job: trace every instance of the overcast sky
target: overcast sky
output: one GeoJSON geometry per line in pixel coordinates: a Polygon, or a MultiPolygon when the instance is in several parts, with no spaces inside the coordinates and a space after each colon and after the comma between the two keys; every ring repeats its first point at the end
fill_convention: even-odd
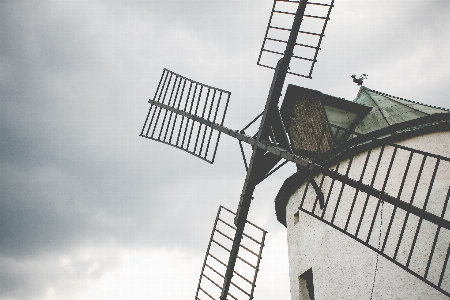
{"type": "MultiPolygon", "coordinates": [[[[194,297],[204,256],[216,213],[220,204],[236,211],[245,176],[245,172],[237,141],[225,136],[221,138],[215,163],[211,165],[175,148],[139,137],[149,106],[147,99],[152,98],[164,67],[190,78],[232,92],[225,126],[241,129],[264,108],[273,71],[256,65],[273,0],[49,1],[0,0],[0,300],[19,299],[188,299],[194,297]]],[[[370,74],[365,86],[385,93],[449,109],[450,52],[450,2],[446,0],[424,1],[336,0],[312,79],[288,77],[289,82],[353,101],[359,88],[351,80],[350,75],[370,74]]],[[[287,166],[257,187],[248,219],[269,231],[255,293],[256,299],[289,299],[286,230],[276,219],[273,200],[284,180],[296,170],[291,166],[287,166]]]]}

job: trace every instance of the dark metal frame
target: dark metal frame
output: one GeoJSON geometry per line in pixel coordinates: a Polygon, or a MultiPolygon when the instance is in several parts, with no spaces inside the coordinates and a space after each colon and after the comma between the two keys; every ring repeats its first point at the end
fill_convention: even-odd
{"type": "MultiPolygon", "coordinates": [[[[220,299],[225,300],[230,286],[242,236],[251,202],[253,198],[253,193],[256,185],[262,181],[261,174],[266,174],[279,160],[279,158],[271,159],[271,155],[265,157],[265,152],[258,145],[263,141],[267,141],[271,131],[277,123],[279,128],[282,130],[283,126],[279,126],[282,122],[278,107],[279,98],[280,98],[291,59],[299,30],[303,17],[306,5],[306,0],[301,0],[298,6],[284,55],[278,62],[273,78],[258,132],[256,136],[256,143],[252,146],[253,150],[239,204],[234,222],[237,228],[234,239],[229,259],[222,292],[220,299]],[[276,120],[279,122],[274,123],[266,120],[276,120]]],[[[290,145],[287,140],[284,144],[290,145]]],[[[284,136],[286,139],[287,135],[284,131],[284,136]]]]}
{"type": "MultiPolygon", "coordinates": [[[[321,44],[324,34],[327,23],[330,19],[330,14],[331,10],[334,6],[334,0],[332,0],[330,4],[325,3],[307,2],[306,5],[326,6],[329,7],[328,11],[326,16],[303,15],[303,17],[320,19],[324,20],[322,29],[319,33],[313,32],[302,31],[297,29],[298,33],[303,34],[318,36],[319,37],[318,44],[315,46],[298,43],[294,42],[294,46],[298,46],[302,47],[315,49],[314,56],[311,58],[292,55],[291,57],[295,59],[302,60],[310,61],[311,65],[308,74],[302,74],[291,71],[287,71],[287,73],[298,76],[308,78],[312,78],[312,72],[315,64],[317,60],[317,56],[320,49],[321,44]]],[[[258,59],[257,64],[264,67],[272,69],[276,69],[276,66],[271,66],[265,65],[261,63],[261,58],[264,52],[272,53],[277,55],[284,56],[284,53],[279,52],[270,50],[265,48],[266,42],[268,40],[279,43],[283,43],[288,44],[288,41],[270,38],[268,36],[271,29],[281,30],[286,31],[292,31],[292,29],[287,28],[283,28],[271,26],[274,14],[284,14],[295,15],[295,12],[290,12],[274,10],[277,2],[298,3],[300,4],[303,1],[274,0],[270,17],[258,59]]]]}
{"type": "MultiPolygon", "coordinates": [[[[225,273],[215,269],[207,263],[209,257],[217,262],[226,268],[226,263],[217,258],[211,251],[211,245],[214,243],[229,252],[231,251],[214,239],[216,233],[217,233],[232,241],[233,239],[218,229],[217,228],[218,222],[221,222],[231,229],[236,230],[236,227],[232,225],[220,218],[223,209],[224,210],[234,215],[236,214],[223,206],[220,206],[218,211],[216,217],[210,239],[208,245],[202,268],[196,293],[195,299],[201,299],[199,295],[201,291],[211,299],[215,299],[212,291],[207,291],[206,288],[202,287],[202,282],[203,278],[211,282],[215,286],[220,289],[223,287],[218,283],[214,281],[205,273],[206,267],[225,280],[225,273]]],[[[245,236],[251,241],[259,245],[259,252],[257,253],[242,245],[240,245],[240,249],[244,249],[249,253],[257,257],[256,265],[253,265],[244,259],[238,256],[238,258],[254,269],[254,274],[253,278],[247,278],[234,270],[233,273],[238,276],[251,286],[240,286],[232,281],[231,284],[250,298],[247,299],[253,299],[254,291],[261,258],[262,251],[264,246],[265,238],[267,231],[248,221],[245,222],[262,232],[260,241],[257,237],[244,233],[242,234],[245,236]]],[[[228,295],[234,299],[238,299],[228,292],[228,295]]]]}
{"type": "MultiPolygon", "coordinates": [[[[234,274],[234,269],[240,246],[254,189],[261,182],[285,163],[273,169],[283,157],[288,161],[293,161],[300,166],[308,166],[309,162],[293,154],[290,145],[278,108],[278,104],[292,57],[296,58],[293,53],[307,1],[303,0],[299,2],[284,55],[279,61],[276,68],[264,111],[254,121],[261,117],[261,123],[257,134],[253,137],[246,135],[243,130],[239,132],[231,130],[223,126],[223,117],[220,124],[216,124],[216,117],[219,104],[217,105],[216,114],[211,119],[211,112],[213,104],[211,104],[208,115],[205,115],[206,106],[211,90],[215,96],[216,92],[228,94],[223,116],[225,116],[230,93],[219,89],[204,85],[165,69],[161,77],[154,99],[148,101],[152,104],[141,132],[142,136],[168,144],[186,151],[211,163],[214,161],[218,140],[222,132],[250,144],[253,152],[248,166],[245,159],[247,174],[234,222],[236,230],[226,270],[220,299],[225,300],[234,274]],[[215,128],[219,133],[212,159],[207,159],[206,155],[196,152],[202,125],[206,125],[205,132],[209,128],[211,133],[215,128]],[[173,113],[187,122],[181,146],[178,142],[181,134],[181,128],[175,143],[172,140],[175,123],[173,123],[169,140],[166,139],[171,118],[173,113]],[[199,123],[199,131],[196,135],[194,151],[189,149],[189,144],[192,139],[193,124],[185,147],[185,141],[189,120],[199,123]],[[201,94],[205,87],[208,93],[201,116],[198,111],[201,94]],[[154,135],[162,110],[164,115],[160,126],[159,136],[154,135]],[[188,84],[188,96],[183,108],[181,100],[188,84]],[[174,82],[168,98],[167,96],[173,76],[174,82]],[[189,98],[194,85],[192,100],[189,107],[189,98]],[[166,125],[166,119],[168,111],[170,114],[166,125]],[[162,140],[161,135],[165,128],[165,134],[162,140]],[[197,99],[196,97],[197,89],[200,89],[197,99]],[[153,125],[153,130],[150,136],[149,133],[153,125]],[[180,86],[183,81],[179,98],[180,86]],[[268,140],[272,140],[272,145],[268,140]],[[153,108],[153,113],[150,117],[153,108]]],[[[205,133],[200,148],[202,150],[205,133]]],[[[206,154],[210,146],[208,141],[206,154]]]]}
{"type": "MultiPolygon", "coordinates": [[[[241,132],[233,131],[222,125],[231,93],[196,82],[166,69],[163,72],[154,99],[148,102],[152,104],[141,132],[141,136],[159,141],[181,149],[213,164],[217,148],[218,141],[222,132],[250,144],[253,152],[248,166],[244,156],[247,174],[237,212],[234,219],[235,233],[231,249],[227,249],[230,253],[224,278],[220,299],[225,300],[229,294],[229,290],[233,275],[237,274],[234,269],[243,236],[245,226],[248,222],[247,217],[254,189],[258,184],[289,161],[293,161],[300,167],[310,166],[310,161],[293,154],[288,138],[278,107],[278,106],[287,73],[296,74],[288,71],[291,59],[305,59],[293,55],[294,46],[311,47],[296,43],[297,37],[299,33],[311,34],[299,30],[304,17],[319,17],[317,16],[304,15],[307,0],[295,1],[298,5],[292,26],[290,33],[288,41],[278,41],[286,44],[286,49],[282,58],[278,61],[264,111],[254,121],[261,117],[261,121],[257,135],[250,137],[244,133],[245,128],[241,132]],[[211,115],[212,109],[216,93],[228,95],[220,124],[216,123],[216,118],[219,107],[218,103],[213,119],[211,115]],[[207,155],[210,145],[212,130],[218,130],[219,134],[215,146],[213,157],[208,160],[207,155]],[[172,140],[177,116],[181,116],[181,127],[175,142],[172,140]],[[201,116],[198,109],[202,93],[204,89],[208,91],[201,116]],[[205,152],[202,154],[203,144],[209,127],[209,137],[205,152]],[[210,93],[213,94],[208,115],[205,114],[210,93]],[[199,126],[199,131],[193,136],[192,131],[195,121],[199,126]],[[205,131],[199,148],[199,138],[201,134],[202,125],[205,125],[205,131]],[[184,120],[186,125],[181,144],[179,143],[184,120]],[[175,117],[168,140],[167,136],[174,112],[175,117]],[[187,97],[183,108],[182,101],[185,90],[187,90],[187,97]],[[190,143],[195,138],[194,149],[189,148],[190,143]],[[188,138],[186,138],[190,120],[192,121],[188,138]],[[285,162],[275,167],[283,157],[285,162]],[[154,134],[159,123],[159,134],[154,134]],[[164,115],[160,123],[161,111],[164,115]],[[190,102],[191,92],[193,96],[190,102]],[[163,131],[165,135],[161,138],[163,131]]],[[[327,17],[322,17],[325,21],[320,37],[314,59],[307,59],[313,62],[308,76],[303,76],[310,78],[331,8],[331,4],[328,11],[327,17]]],[[[249,296],[253,296],[254,282],[249,296]]],[[[204,274],[205,262],[202,271],[202,276],[208,279],[204,274]]],[[[217,220],[212,233],[216,231],[217,220]]],[[[324,5],[319,3],[309,3],[315,5],[324,5]]],[[[208,256],[211,242],[209,243],[207,256],[208,256]]],[[[200,279],[198,291],[202,290],[200,286],[200,279]]],[[[219,286],[216,282],[212,284],[219,286]]],[[[267,33],[264,42],[267,38],[267,33]]]]}
{"type": "Polygon", "coordinates": [[[215,157],[220,136],[220,131],[216,140],[212,140],[213,129],[194,118],[190,118],[179,114],[170,109],[187,112],[192,116],[196,116],[211,123],[219,122],[223,125],[231,93],[227,91],[209,86],[187,78],[169,70],[164,69],[153,100],[148,100],[151,105],[141,132],[140,136],[161,142],[176,147],[202,159],[210,163],[214,162],[215,157]],[[178,117],[181,117],[180,127],[178,133],[174,133],[178,117]],[[206,93],[206,97],[203,104],[203,107],[199,107],[202,97],[202,93],[206,93]],[[197,132],[193,132],[195,122],[199,124],[197,132]],[[225,98],[225,105],[221,106],[222,98],[225,98]],[[208,152],[211,146],[215,149],[212,153],[208,152]],[[218,115],[222,115],[221,121],[216,119],[218,115]],[[184,124],[184,134],[181,133],[184,124]]]}

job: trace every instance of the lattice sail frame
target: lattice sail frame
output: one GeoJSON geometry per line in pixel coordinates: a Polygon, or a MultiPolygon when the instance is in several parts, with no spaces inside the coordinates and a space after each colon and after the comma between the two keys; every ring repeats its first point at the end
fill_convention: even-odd
{"type": "MultiPolygon", "coordinates": [[[[450,251],[450,211],[448,205],[450,194],[450,158],[425,152],[380,140],[365,138],[353,132],[351,136],[355,141],[366,139],[366,152],[362,152],[356,148],[362,144],[355,143],[355,148],[325,138],[319,145],[331,143],[326,147],[334,149],[326,154],[316,158],[316,170],[322,174],[312,175],[317,182],[322,195],[319,195],[309,180],[304,188],[299,210],[329,225],[359,242],[444,294],[450,297],[450,270],[448,266],[450,251]],[[320,205],[321,196],[325,206],[320,205]],[[347,158],[341,161],[342,154],[347,158]]],[[[346,129],[327,123],[323,130],[330,131],[329,126],[338,135],[339,131],[347,131],[346,129]]],[[[322,134],[318,141],[324,138],[322,134]]]]}
{"type": "MultiPolygon", "coordinates": [[[[199,280],[195,299],[219,299],[221,292],[226,268],[233,238],[236,227],[232,225],[235,213],[225,207],[220,206],[215,220],[199,280]]],[[[263,248],[267,231],[248,221],[243,236],[244,238],[239,247],[238,260],[227,296],[236,299],[253,299],[253,296],[263,248]]]]}
{"type": "Polygon", "coordinates": [[[155,93],[154,99],[150,99],[151,106],[148,113],[140,135],[144,137],[170,145],[185,151],[210,163],[214,162],[220,136],[220,132],[213,129],[208,123],[219,123],[223,125],[231,93],[227,91],[200,83],[175,73],[167,69],[164,69],[157,89],[155,93]],[[172,110],[177,110],[199,118],[193,119],[175,112],[172,110]]]}
{"type": "MultiPolygon", "coordinates": [[[[290,69],[287,73],[307,78],[312,78],[312,73],[322,41],[331,10],[334,6],[334,0],[322,0],[321,3],[311,2],[307,2],[305,10],[297,39],[300,43],[295,43],[294,52],[290,65],[290,69]]],[[[301,1],[278,0],[274,0],[272,10],[267,28],[258,59],[257,64],[264,67],[275,69],[277,61],[284,55],[284,49],[287,43],[295,13],[301,1]]]]}

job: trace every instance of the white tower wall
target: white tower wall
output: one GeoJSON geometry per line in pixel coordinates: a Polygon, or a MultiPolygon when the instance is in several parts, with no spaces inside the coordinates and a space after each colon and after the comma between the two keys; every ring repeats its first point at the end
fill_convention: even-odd
{"type": "MultiPolygon", "coordinates": [[[[305,183],[291,196],[286,207],[286,218],[289,255],[291,296],[293,300],[308,299],[300,290],[299,276],[312,267],[315,299],[370,299],[373,287],[373,299],[448,299],[448,297],[358,241],[299,209],[307,185],[305,183]]],[[[332,184],[329,200],[326,204],[324,219],[329,221],[334,218],[334,224],[343,229],[345,227],[354,196],[355,190],[346,186],[342,191],[339,207],[334,213],[341,189],[340,182],[327,178],[323,181],[321,189],[326,200],[332,184]]],[[[437,228],[435,224],[423,220],[408,268],[419,274],[425,270],[437,228]]],[[[450,132],[436,132],[408,139],[396,144],[447,157],[450,157],[450,132]]],[[[450,178],[450,163],[441,160],[426,210],[440,217],[449,186],[450,178]]],[[[380,250],[394,209],[393,205],[381,202],[368,244],[380,250]]],[[[398,150],[395,157],[390,174],[387,178],[385,192],[394,196],[399,189],[409,156],[408,151],[398,150]]],[[[438,282],[450,238],[450,231],[443,228],[437,242],[429,272],[428,279],[433,282],[438,282]]],[[[422,208],[436,162],[433,157],[425,162],[412,205],[422,208]]],[[[396,259],[405,266],[419,220],[418,216],[410,215],[396,259]]],[[[408,203],[413,193],[421,163],[421,155],[413,157],[400,199],[408,203]]],[[[391,231],[384,252],[392,257],[396,248],[402,225],[406,212],[398,209],[391,227],[391,231]]],[[[389,162],[394,148],[386,146],[373,184],[375,188],[382,189],[389,166],[389,162]]],[[[354,206],[352,215],[348,220],[347,232],[355,233],[358,226],[358,219],[362,212],[367,195],[363,193],[359,193],[354,206]]],[[[361,222],[358,238],[364,239],[369,231],[377,202],[376,198],[370,197],[367,204],[365,216],[361,222]]],[[[372,152],[362,179],[363,184],[370,185],[375,171],[380,148],[375,148],[372,152]]],[[[356,180],[360,178],[367,155],[367,151],[354,157],[347,175],[356,180]]],[[[304,204],[312,210],[316,197],[315,191],[310,186],[307,191],[304,204]]],[[[450,291],[450,275],[446,273],[441,284],[444,290],[450,291]]],[[[345,174],[349,165],[349,160],[344,160],[338,167],[339,174],[345,174]]],[[[320,185],[323,176],[317,175],[314,180],[320,185]]],[[[314,212],[322,213],[317,203],[314,212]]],[[[450,211],[444,217],[450,220],[450,211]]]]}

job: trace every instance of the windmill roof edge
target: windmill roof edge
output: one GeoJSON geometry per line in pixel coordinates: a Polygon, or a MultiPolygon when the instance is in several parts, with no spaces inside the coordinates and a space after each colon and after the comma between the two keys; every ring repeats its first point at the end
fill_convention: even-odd
{"type": "MultiPolygon", "coordinates": [[[[393,143],[410,138],[430,133],[446,131],[450,131],[450,113],[438,113],[392,125],[362,136],[367,136],[366,141],[374,138],[386,141],[388,143],[393,143]]],[[[309,174],[306,172],[299,171],[294,174],[285,180],[278,193],[274,201],[275,203],[275,211],[278,221],[286,227],[286,206],[291,196],[307,179],[309,174]]],[[[367,147],[371,143],[363,143],[364,139],[360,139],[358,143],[355,147],[352,147],[353,151],[358,151],[363,152],[368,150],[367,147]]],[[[349,151],[342,151],[342,155],[337,155],[335,159],[342,160],[346,159],[345,153],[349,151]]],[[[337,161],[333,161],[332,163],[337,163],[337,161]]],[[[346,148],[344,144],[342,148],[346,148]]]]}
{"type": "MultiPolygon", "coordinates": [[[[445,108],[431,105],[429,104],[424,103],[411,100],[410,100],[396,96],[395,96],[388,94],[372,89],[368,88],[369,87],[362,86],[362,88],[381,96],[387,97],[392,99],[396,99],[408,102],[412,104],[419,104],[424,106],[442,110],[450,112],[450,109],[445,108]]],[[[355,99],[356,100],[358,97],[355,99]]]]}
{"type": "Polygon", "coordinates": [[[414,119],[418,119],[437,114],[446,114],[450,113],[450,110],[440,108],[430,105],[417,102],[394,96],[362,86],[353,102],[363,104],[374,108],[361,122],[355,129],[356,132],[364,134],[375,132],[381,130],[390,130],[386,128],[391,128],[392,135],[394,133],[394,125],[407,122],[414,119]]]}

